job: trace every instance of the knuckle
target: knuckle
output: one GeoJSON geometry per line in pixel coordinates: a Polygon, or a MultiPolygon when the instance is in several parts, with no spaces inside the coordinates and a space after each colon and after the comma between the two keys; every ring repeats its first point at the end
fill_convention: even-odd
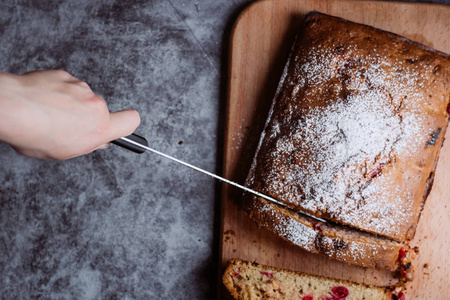
{"type": "Polygon", "coordinates": [[[106,101],[100,96],[96,94],[92,93],[92,94],[88,99],[90,104],[94,106],[96,106],[100,108],[106,108],[106,101]]]}
{"type": "Polygon", "coordinates": [[[80,80],[79,80],[74,83],[83,88],[87,88],[90,89],[89,85],[85,82],[80,80]]]}
{"type": "Polygon", "coordinates": [[[55,69],[57,70],[52,70],[50,71],[54,76],[63,80],[69,80],[73,78],[73,76],[67,72],[63,70],[59,69],[55,69]]]}
{"type": "Polygon", "coordinates": [[[63,83],[58,87],[58,91],[63,94],[70,96],[72,96],[76,98],[80,96],[80,88],[77,86],[71,84],[63,83]]]}

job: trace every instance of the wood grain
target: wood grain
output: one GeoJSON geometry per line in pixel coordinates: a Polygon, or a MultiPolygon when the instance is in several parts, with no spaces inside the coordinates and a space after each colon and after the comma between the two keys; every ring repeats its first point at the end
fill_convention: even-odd
{"type": "MultiPolygon", "coordinates": [[[[254,3],[242,12],[235,24],[230,45],[227,122],[225,142],[224,177],[243,183],[245,179],[277,85],[291,46],[305,14],[311,10],[315,10],[373,26],[399,34],[444,52],[450,52],[450,6],[412,3],[323,0],[269,0],[254,3]]],[[[264,229],[260,229],[233,203],[241,193],[228,185],[224,185],[222,197],[221,250],[221,275],[229,258],[236,257],[272,266],[382,286],[395,284],[396,280],[389,271],[360,268],[306,252],[285,242],[264,229]]],[[[407,286],[407,299],[443,299],[448,296],[449,272],[448,262],[450,231],[450,134],[448,130],[437,168],[434,185],[421,216],[417,232],[411,244],[420,246],[420,253],[415,262],[416,272],[414,281],[407,286]]],[[[219,298],[228,298],[225,288],[220,284],[219,298]]]]}

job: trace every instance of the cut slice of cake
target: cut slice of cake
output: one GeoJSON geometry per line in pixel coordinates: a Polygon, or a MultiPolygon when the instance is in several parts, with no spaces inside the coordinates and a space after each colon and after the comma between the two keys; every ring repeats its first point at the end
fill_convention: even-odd
{"type": "Polygon", "coordinates": [[[405,299],[405,295],[401,290],[390,287],[386,288],[360,284],[348,281],[338,280],[275,268],[261,265],[238,259],[232,259],[225,271],[223,277],[223,282],[226,287],[234,299],[245,300],[272,299],[326,300],[384,300],[405,299]]]}
{"type": "Polygon", "coordinates": [[[402,281],[412,281],[414,270],[411,264],[417,253],[418,248],[412,248],[407,244],[398,242],[385,237],[378,236],[342,225],[321,222],[270,202],[264,199],[258,198],[246,202],[244,209],[260,226],[271,231],[285,240],[310,252],[321,254],[333,259],[364,267],[378,269],[386,269],[398,273],[398,278],[402,281]]]}

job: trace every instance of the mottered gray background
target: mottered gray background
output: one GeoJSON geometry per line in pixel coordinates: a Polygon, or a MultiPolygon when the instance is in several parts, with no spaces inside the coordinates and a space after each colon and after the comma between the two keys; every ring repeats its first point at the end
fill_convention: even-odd
{"type": "MultiPolygon", "coordinates": [[[[217,279],[219,202],[219,184],[206,176],[149,153],[138,155],[115,146],[63,162],[44,161],[19,155],[8,145],[0,143],[0,299],[210,299],[214,298],[217,279]]],[[[232,25],[238,14],[252,1],[204,0],[197,1],[91,0],[1,0],[0,5],[0,70],[18,74],[39,69],[63,69],[89,84],[94,91],[105,99],[110,110],[135,109],[141,113],[141,124],[137,132],[148,139],[152,147],[210,171],[220,173],[222,160],[222,142],[225,118],[227,45],[232,25]]],[[[448,0],[430,2],[450,4],[448,0]]]]}

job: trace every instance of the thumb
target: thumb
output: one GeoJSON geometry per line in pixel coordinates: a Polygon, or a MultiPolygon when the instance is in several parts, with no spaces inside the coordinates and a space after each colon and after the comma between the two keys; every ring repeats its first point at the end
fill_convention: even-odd
{"type": "Polygon", "coordinates": [[[129,135],[134,132],[140,123],[140,117],[138,112],[134,110],[123,110],[116,112],[110,113],[110,126],[109,139],[110,141],[129,135]]]}

